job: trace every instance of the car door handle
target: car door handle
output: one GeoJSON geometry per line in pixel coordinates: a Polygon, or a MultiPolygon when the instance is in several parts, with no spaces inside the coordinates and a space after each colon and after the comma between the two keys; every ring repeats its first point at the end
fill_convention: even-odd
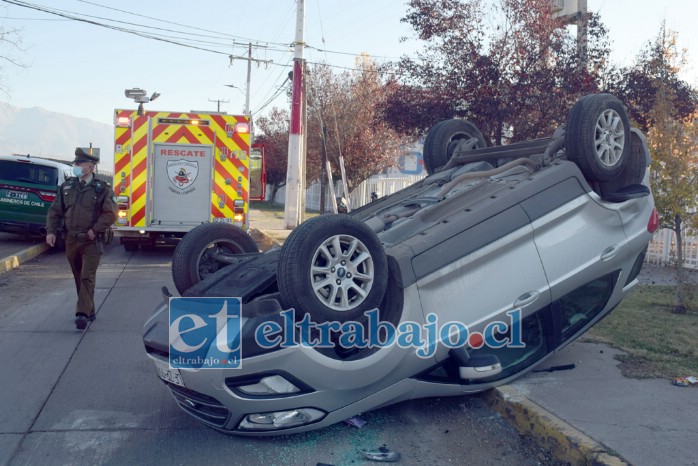
{"type": "Polygon", "coordinates": [[[619,245],[614,245],[605,249],[601,254],[600,258],[603,262],[604,261],[608,260],[614,257],[620,248],[619,245]]]}
{"type": "Polygon", "coordinates": [[[517,298],[513,304],[514,308],[520,308],[532,303],[537,299],[540,294],[538,291],[528,291],[522,295],[517,298]]]}

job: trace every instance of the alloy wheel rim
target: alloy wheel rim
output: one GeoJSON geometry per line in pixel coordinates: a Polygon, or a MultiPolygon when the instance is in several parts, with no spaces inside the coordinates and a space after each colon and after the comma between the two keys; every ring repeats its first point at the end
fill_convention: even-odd
{"type": "Polygon", "coordinates": [[[336,311],[343,312],[351,311],[365,301],[372,287],[375,277],[374,261],[366,245],[356,237],[349,235],[336,235],[327,239],[318,247],[313,255],[310,272],[311,285],[316,298],[327,307],[336,311]]]}
{"type": "Polygon", "coordinates": [[[624,125],[620,116],[615,110],[609,109],[601,114],[597,120],[595,131],[595,142],[596,156],[600,163],[607,167],[612,167],[618,164],[622,156],[623,150],[625,143],[625,130],[624,125]]]}

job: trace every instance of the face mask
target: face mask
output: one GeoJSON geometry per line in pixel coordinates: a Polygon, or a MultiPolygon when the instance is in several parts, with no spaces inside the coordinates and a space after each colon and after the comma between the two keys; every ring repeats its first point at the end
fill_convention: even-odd
{"type": "Polygon", "coordinates": [[[83,176],[83,171],[82,167],[78,166],[73,166],[72,169],[72,174],[77,177],[79,177],[83,176]]]}

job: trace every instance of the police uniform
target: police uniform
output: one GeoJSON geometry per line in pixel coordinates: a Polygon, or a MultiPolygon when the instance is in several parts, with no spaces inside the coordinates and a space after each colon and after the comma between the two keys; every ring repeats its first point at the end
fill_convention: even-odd
{"type": "MultiPolygon", "coordinates": [[[[77,177],[70,178],[63,183],[47,214],[47,234],[54,234],[63,223],[65,232],[66,255],[74,277],[78,298],[76,309],[76,324],[79,329],[85,329],[86,321],[92,321],[95,317],[94,293],[96,274],[101,255],[100,236],[115,222],[117,209],[116,198],[112,189],[106,182],[96,179],[93,174],[87,182],[77,177]],[[88,237],[88,232],[91,228],[97,236],[92,241],[88,237]]],[[[100,155],[91,149],[77,148],[75,163],[88,161],[97,164],[100,155]]]]}

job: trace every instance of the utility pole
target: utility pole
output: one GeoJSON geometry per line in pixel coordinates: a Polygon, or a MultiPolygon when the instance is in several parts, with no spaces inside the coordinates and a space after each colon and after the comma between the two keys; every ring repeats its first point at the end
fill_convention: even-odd
{"type": "Polygon", "coordinates": [[[578,0],[577,37],[577,45],[581,67],[586,68],[588,51],[588,39],[587,0],[578,0]]]}
{"type": "Polygon", "coordinates": [[[244,114],[250,116],[250,91],[251,76],[252,54],[252,45],[253,44],[249,43],[248,54],[247,69],[246,92],[246,97],[245,101],[244,114]]]}
{"type": "MultiPolygon", "coordinates": [[[[247,73],[246,80],[245,101],[245,105],[243,111],[244,115],[251,116],[250,104],[251,84],[251,68],[252,62],[267,64],[273,63],[273,60],[264,60],[252,58],[252,50],[253,46],[252,43],[248,43],[248,57],[229,55],[230,64],[231,66],[234,60],[243,60],[247,61],[247,73]]],[[[228,84],[227,87],[235,88],[239,90],[239,88],[233,84],[228,84]]],[[[266,48],[266,46],[255,45],[256,48],[266,48]]]]}
{"type": "Polygon", "coordinates": [[[587,0],[576,0],[572,1],[558,0],[550,0],[552,12],[554,18],[561,18],[565,24],[576,24],[577,32],[577,48],[579,63],[581,67],[586,67],[588,56],[588,23],[587,12],[588,14],[587,0]]]}
{"type": "Polygon", "coordinates": [[[303,179],[305,175],[302,170],[302,139],[305,123],[302,119],[302,112],[304,88],[303,69],[304,25],[304,0],[297,0],[297,11],[292,93],[291,116],[289,138],[284,219],[286,229],[292,229],[299,225],[301,216],[300,199],[304,193],[299,192],[304,184],[303,179]]]}
{"type": "Polygon", "coordinates": [[[220,113],[220,104],[223,103],[228,103],[230,102],[226,100],[216,99],[208,99],[210,103],[211,102],[217,102],[217,112],[220,113]]]}

